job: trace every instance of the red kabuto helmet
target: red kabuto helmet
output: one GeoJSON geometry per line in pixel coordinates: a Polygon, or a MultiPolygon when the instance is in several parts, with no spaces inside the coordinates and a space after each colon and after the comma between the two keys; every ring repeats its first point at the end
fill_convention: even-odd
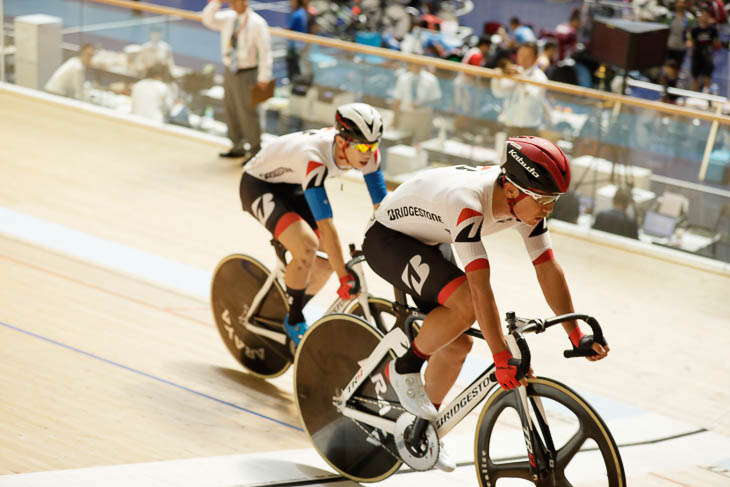
{"type": "Polygon", "coordinates": [[[552,142],[543,138],[530,136],[520,136],[507,139],[501,164],[502,172],[506,179],[519,187],[548,195],[555,195],[565,193],[570,185],[570,165],[566,156],[560,148],[552,142]]]}

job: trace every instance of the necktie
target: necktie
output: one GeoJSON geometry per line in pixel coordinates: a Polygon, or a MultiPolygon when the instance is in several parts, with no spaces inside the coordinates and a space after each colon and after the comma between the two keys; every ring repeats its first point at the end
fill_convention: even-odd
{"type": "Polygon", "coordinates": [[[238,32],[240,25],[240,18],[241,17],[237,16],[234,22],[230,40],[230,49],[228,53],[229,59],[229,70],[235,73],[238,69],[238,57],[237,53],[238,43],[238,32]]]}

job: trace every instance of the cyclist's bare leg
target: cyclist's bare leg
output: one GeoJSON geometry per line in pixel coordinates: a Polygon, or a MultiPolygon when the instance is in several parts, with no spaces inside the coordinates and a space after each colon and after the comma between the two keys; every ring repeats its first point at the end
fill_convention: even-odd
{"type": "Polygon", "coordinates": [[[333,271],[329,261],[323,258],[316,257],[313,264],[309,284],[306,290],[306,294],[314,296],[324,287],[333,271]]]}
{"type": "Polygon", "coordinates": [[[290,224],[277,238],[293,256],[286,268],[285,281],[287,287],[295,289],[305,289],[309,283],[310,276],[319,244],[319,240],[310,226],[303,220],[297,220],[290,224]]]}
{"type": "Polygon", "coordinates": [[[425,372],[425,388],[431,402],[438,405],[442,404],[447,394],[457,379],[466,357],[472,347],[473,340],[470,336],[461,334],[451,343],[434,354],[429,358],[427,368],[425,372]]]}
{"type": "Polygon", "coordinates": [[[436,308],[427,314],[420,331],[414,342],[419,351],[431,356],[426,369],[426,390],[432,402],[440,404],[458,376],[466,356],[471,348],[471,338],[462,334],[476,321],[468,283],[466,281],[457,288],[443,305],[436,308]]]}

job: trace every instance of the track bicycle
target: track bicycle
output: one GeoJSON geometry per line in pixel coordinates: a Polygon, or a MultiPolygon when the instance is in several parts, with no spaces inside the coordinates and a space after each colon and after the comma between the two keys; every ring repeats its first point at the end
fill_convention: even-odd
{"type": "MultiPolygon", "coordinates": [[[[481,403],[486,400],[476,426],[474,450],[476,472],[481,487],[501,486],[500,479],[519,479],[538,486],[603,485],[613,487],[625,487],[626,481],[620,452],[605,422],[583,398],[566,385],[546,377],[529,377],[527,385],[508,392],[498,386],[493,363],[440,411],[436,420],[430,423],[405,411],[385,376],[384,369],[389,361],[405,353],[425,315],[407,305],[405,293],[396,289],[396,299],[393,306],[397,325],[385,334],[354,315],[328,314],[313,324],[298,347],[294,365],[295,398],[302,423],[316,450],[334,469],[349,479],[361,482],[375,482],[390,477],[404,463],[416,470],[429,470],[438,460],[439,441],[481,403]]],[[[584,321],[591,329],[597,341],[605,343],[600,325],[592,316],[573,313],[542,320],[517,318],[514,313],[507,313],[507,340],[514,357],[521,358],[521,374],[530,371],[530,353],[525,334],[543,332],[554,325],[575,319],[584,321]]],[[[593,352],[575,349],[564,351],[565,358],[588,355],[593,352]]],[[[466,334],[484,339],[479,330],[469,329],[466,334]]]]}
{"type": "MultiPolygon", "coordinates": [[[[211,287],[211,306],[217,329],[228,350],[239,363],[253,375],[263,378],[272,378],[283,374],[294,360],[294,344],[284,330],[283,320],[289,310],[283,282],[287,259],[287,250],[276,238],[270,241],[278,259],[272,272],[266,266],[253,257],[242,254],[233,254],[221,259],[214,272],[211,287]]],[[[389,331],[394,325],[390,301],[370,296],[361,266],[365,259],[361,251],[350,245],[351,260],[346,263],[347,270],[356,279],[351,294],[360,294],[348,300],[336,299],[325,313],[351,313],[362,317],[373,326],[384,332],[389,331]]],[[[326,259],[326,254],[318,252],[316,257],[326,259]]]]}

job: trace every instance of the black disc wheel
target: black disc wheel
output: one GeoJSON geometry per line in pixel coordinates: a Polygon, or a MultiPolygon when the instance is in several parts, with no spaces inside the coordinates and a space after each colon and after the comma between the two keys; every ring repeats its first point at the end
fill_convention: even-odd
{"type": "Polygon", "coordinates": [[[475,441],[475,464],[479,482],[482,487],[500,486],[500,480],[510,478],[509,485],[525,485],[570,487],[587,486],[625,487],[626,481],[619,449],[605,423],[591,406],[576,393],[562,383],[546,378],[529,379],[527,390],[529,413],[539,438],[532,442],[532,451],[529,456],[518,411],[521,403],[519,392],[499,389],[488,399],[480,416],[475,441]],[[537,472],[530,471],[530,458],[537,466],[537,472]],[[540,403],[545,414],[540,413],[540,403]],[[554,466],[550,467],[551,459],[554,466]]]}
{"type": "Polygon", "coordinates": [[[249,321],[250,325],[276,333],[277,339],[252,331],[244,326],[245,318],[254,299],[269,275],[268,269],[257,260],[245,255],[235,254],[224,258],[218,265],[214,273],[211,289],[211,306],[217,328],[229,351],[239,363],[254,375],[263,378],[275,377],[284,373],[291,365],[292,357],[282,323],[285,316],[288,312],[288,306],[284,292],[276,279],[249,321]]]}
{"type": "MultiPolygon", "coordinates": [[[[344,389],[360,368],[358,362],[367,358],[381,340],[382,335],[365,321],[350,314],[330,314],[314,323],[305,335],[297,350],[294,368],[295,395],[298,410],[305,429],[318,453],[337,471],[350,479],[361,482],[373,482],[385,479],[397,470],[401,464],[392,435],[381,430],[342,415],[333,404],[333,398],[344,389]]],[[[385,376],[384,367],[395,356],[391,353],[383,358],[371,374],[354,393],[346,406],[394,420],[404,412],[385,376]]]]}

